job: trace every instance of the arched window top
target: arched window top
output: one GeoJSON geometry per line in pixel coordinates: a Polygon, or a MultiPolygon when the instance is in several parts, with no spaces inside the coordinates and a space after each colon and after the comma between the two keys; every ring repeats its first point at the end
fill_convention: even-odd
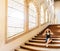
{"type": "Polygon", "coordinates": [[[36,12],[36,8],[34,4],[33,3],[29,3],[29,8],[33,10],[35,12],[36,12]]]}
{"type": "Polygon", "coordinates": [[[25,4],[23,2],[25,1],[23,0],[8,0],[10,1],[14,1],[20,4],[20,3],[25,4]]]}
{"type": "Polygon", "coordinates": [[[46,10],[46,22],[48,22],[48,10],[46,10]]]}
{"type": "Polygon", "coordinates": [[[19,34],[24,32],[24,22],[25,24],[24,19],[25,21],[24,12],[24,0],[8,0],[8,10],[6,11],[8,11],[7,24],[7,38],[12,37],[15,35],[19,35],[19,34]]]}
{"type": "Polygon", "coordinates": [[[48,0],[47,1],[48,3],[48,0]]]}
{"type": "Polygon", "coordinates": [[[29,6],[29,29],[32,29],[36,27],[37,25],[37,14],[35,5],[32,3],[30,3],[29,6]]]}
{"type": "Polygon", "coordinates": [[[41,10],[41,15],[44,15],[44,10],[43,5],[41,5],[41,9],[40,12],[41,10]]]}
{"type": "Polygon", "coordinates": [[[43,5],[41,5],[40,14],[40,23],[43,24],[44,24],[44,9],[43,5]]]}

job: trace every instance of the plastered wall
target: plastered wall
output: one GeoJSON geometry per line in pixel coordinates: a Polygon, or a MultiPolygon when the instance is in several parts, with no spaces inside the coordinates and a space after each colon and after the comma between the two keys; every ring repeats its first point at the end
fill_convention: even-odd
{"type": "Polygon", "coordinates": [[[22,44],[29,39],[33,38],[32,37],[40,32],[50,24],[48,23],[47,23],[43,25],[41,25],[37,28],[31,31],[20,37],[8,43],[5,43],[5,39],[6,31],[6,26],[5,28],[6,24],[6,16],[7,18],[6,13],[6,3],[7,5],[6,0],[0,0],[0,51],[14,51],[14,49],[18,47],[22,44]]]}
{"type": "Polygon", "coordinates": [[[60,1],[56,1],[55,4],[55,24],[60,24],[60,1]]]}

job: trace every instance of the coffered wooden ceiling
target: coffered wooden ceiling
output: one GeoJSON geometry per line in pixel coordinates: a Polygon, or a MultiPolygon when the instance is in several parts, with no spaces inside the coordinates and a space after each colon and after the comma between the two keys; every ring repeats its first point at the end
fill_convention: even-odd
{"type": "Polygon", "coordinates": [[[60,1],[60,0],[53,0],[56,1],[60,1]]]}

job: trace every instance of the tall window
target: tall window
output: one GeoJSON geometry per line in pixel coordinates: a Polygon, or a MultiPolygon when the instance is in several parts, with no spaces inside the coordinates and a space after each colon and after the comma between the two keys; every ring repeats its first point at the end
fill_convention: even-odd
{"type": "Polygon", "coordinates": [[[47,4],[48,2],[48,0],[47,0],[47,4]]]}
{"type": "Polygon", "coordinates": [[[52,0],[49,0],[50,4],[51,6],[52,4],[52,0]]]}
{"type": "Polygon", "coordinates": [[[17,34],[18,36],[18,34],[23,32],[24,30],[24,18],[25,20],[24,15],[24,0],[8,0],[8,11],[7,24],[7,37],[10,37],[17,34]]]}
{"type": "Polygon", "coordinates": [[[48,13],[46,9],[46,17],[45,15],[46,19],[46,22],[48,22],[48,13]]]}
{"type": "Polygon", "coordinates": [[[31,3],[29,5],[29,29],[35,28],[37,25],[37,14],[35,6],[31,3]]]}
{"type": "Polygon", "coordinates": [[[40,23],[43,24],[44,22],[44,10],[42,5],[41,4],[40,16],[40,23]]]}
{"type": "Polygon", "coordinates": [[[51,17],[51,16],[49,12],[49,23],[51,20],[50,21],[51,17]]]}

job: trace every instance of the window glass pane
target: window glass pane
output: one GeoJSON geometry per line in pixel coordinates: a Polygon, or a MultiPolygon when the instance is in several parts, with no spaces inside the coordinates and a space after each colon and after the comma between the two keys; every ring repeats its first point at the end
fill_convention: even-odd
{"type": "Polygon", "coordinates": [[[49,12],[49,23],[51,20],[51,16],[49,12]]]}
{"type": "Polygon", "coordinates": [[[40,23],[43,24],[44,22],[44,11],[43,6],[41,6],[40,15],[40,23]]]}
{"type": "Polygon", "coordinates": [[[46,10],[46,22],[48,22],[48,12],[46,10]]]}
{"type": "Polygon", "coordinates": [[[36,18],[37,15],[35,6],[31,3],[29,5],[29,29],[35,28],[37,25],[37,19],[36,21],[37,17],[36,18]]]}
{"type": "Polygon", "coordinates": [[[8,0],[8,11],[7,24],[7,37],[9,37],[19,33],[22,33],[24,30],[24,18],[25,20],[24,15],[24,0],[8,0]]]}

